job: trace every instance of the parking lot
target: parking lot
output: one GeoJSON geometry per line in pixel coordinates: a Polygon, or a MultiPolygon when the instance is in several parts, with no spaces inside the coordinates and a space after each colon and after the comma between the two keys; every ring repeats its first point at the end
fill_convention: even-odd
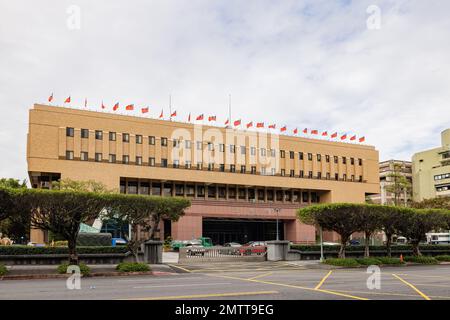
{"type": "Polygon", "coordinates": [[[210,264],[202,267],[196,266],[178,265],[178,273],[162,276],[147,276],[82,278],[82,290],[67,290],[65,284],[65,279],[33,280],[13,280],[1,282],[0,299],[130,299],[153,300],[176,299],[264,299],[268,300],[285,299],[306,300],[310,299],[331,300],[450,300],[450,265],[430,266],[386,267],[381,269],[380,289],[369,289],[367,285],[368,274],[366,269],[311,269],[310,266],[285,262],[265,262],[261,263],[210,264]]]}

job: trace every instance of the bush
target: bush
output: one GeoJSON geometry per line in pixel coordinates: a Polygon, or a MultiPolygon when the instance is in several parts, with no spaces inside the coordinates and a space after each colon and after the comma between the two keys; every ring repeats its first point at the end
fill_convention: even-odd
{"type": "Polygon", "coordinates": [[[405,264],[399,258],[385,257],[377,257],[378,260],[384,265],[398,265],[405,264]]]}
{"type": "MultiPolygon", "coordinates": [[[[50,254],[68,254],[68,247],[44,247],[22,246],[18,246],[14,245],[12,246],[0,246],[0,255],[27,255],[50,254]]],[[[77,254],[119,254],[128,252],[128,249],[124,246],[113,247],[111,246],[99,246],[95,247],[77,247],[77,254]]]]}
{"type": "Polygon", "coordinates": [[[359,263],[355,260],[357,259],[349,258],[332,258],[328,259],[325,259],[323,263],[330,265],[336,266],[351,267],[358,267],[359,265],[359,263]]]}
{"type": "Polygon", "coordinates": [[[440,256],[435,256],[434,258],[439,261],[448,262],[450,262],[450,255],[438,255],[440,256]]]}
{"type": "MultiPolygon", "coordinates": [[[[429,251],[448,251],[450,255],[450,245],[434,245],[424,244],[419,246],[420,250],[429,251]]],[[[291,248],[297,250],[305,252],[309,252],[313,251],[320,252],[320,245],[292,245],[291,248]]],[[[392,251],[412,251],[412,245],[392,245],[391,247],[392,251]]],[[[345,252],[364,251],[364,245],[347,245],[345,252]]],[[[338,245],[324,245],[324,252],[338,252],[341,246],[338,245]]],[[[370,251],[386,251],[386,246],[382,245],[369,246],[370,251]]]]}
{"type": "Polygon", "coordinates": [[[148,264],[144,263],[138,263],[134,262],[134,263],[123,262],[119,264],[118,264],[116,268],[116,270],[120,271],[121,272],[145,272],[150,271],[150,268],[148,264]]]}
{"type": "MultiPolygon", "coordinates": [[[[88,276],[90,273],[90,269],[87,265],[83,263],[79,263],[79,265],[80,271],[83,276],[88,276]]],[[[60,274],[65,274],[67,273],[67,269],[69,265],[68,263],[66,263],[59,265],[57,268],[57,272],[60,274]]]]}
{"type": "Polygon", "coordinates": [[[54,247],[67,247],[68,245],[68,241],[62,240],[57,240],[59,241],[55,241],[53,244],[54,247]]]}
{"type": "Polygon", "coordinates": [[[369,257],[365,258],[357,258],[355,259],[359,264],[367,266],[374,265],[379,265],[383,263],[379,260],[380,259],[369,257]]]}
{"type": "Polygon", "coordinates": [[[8,271],[6,267],[7,266],[5,266],[2,264],[0,264],[0,276],[2,276],[6,275],[8,271]]]}
{"type": "Polygon", "coordinates": [[[434,257],[422,256],[406,256],[405,258],[404,256],[404,261],[409,262],[424,264],[438,264],[438,259],[437,261],[434,257]]]}

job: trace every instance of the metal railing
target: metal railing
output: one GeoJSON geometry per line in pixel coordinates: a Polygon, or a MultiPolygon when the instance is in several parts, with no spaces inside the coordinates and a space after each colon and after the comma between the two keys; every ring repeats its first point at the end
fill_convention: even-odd
{"type": "Polygon", "coordinates": [[[200,262],[222,262],[245,261],[266,261],[266,247],[229,247],[215,246],[213,247],[182,247],[179,251],[179,263],[200,262]]]}

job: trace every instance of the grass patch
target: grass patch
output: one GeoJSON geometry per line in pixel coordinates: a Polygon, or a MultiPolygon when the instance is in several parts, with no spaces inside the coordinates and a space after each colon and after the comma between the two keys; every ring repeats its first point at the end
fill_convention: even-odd
{"type": "Polygon", "coordinates": [[[2,276],[6,275],[8,271],[6,267],[7,266],[5,266],[2,264],[0,264],[0,276],[2,276]]]}
{"type": "Polygon", "coordinates": [[[330,265],[336,266],[351,267],[358,267],[359,265],[359,264],[356,259],[350,258],[331,258],[330,259],[326,259],[323,263],[330,265]]]}
{"type": "Polygon", "coordinates": [[[405,263],[401,261],[400,258],[384,257],[377,257],[378,260],[384,265],[401,265],[405,263]]]}
{"type": "Polygon", "coordinates": [[[409,262],[417,263],[422,264],[438,264],[438,260],[433,257],[423,256],[406,256],[405,258],[404,256],[404,261],[409,262]]]}
{"type": "MultiPolygon", "coordinates": [[[[80,271],[83,276],[86,276],[90,274],[90,269],[87,265],[83,263],[79,263],[78,267],[80,268],[80,271]]],[[[57,271],[59,274],[63,274],[67,273],[67,269],[69,266],[69,264],[67,263],[63,263],[65,264],[62,264],[57,267],[57,271]]]]}
{"type": "Polygon", "coordinates": [[[132,263],[126,262],[122,262],[116,266],[116,270],[117,270],[121,272],[145,272],[150,271],[150,267],[148,264],[144,263],[138,263],[134,262],[132,263]]]}
{"type": "Polygon", "coordinates": [[[355,260],[361,265],[369,266],[372,265],[381,265],[382,263],[378,258],[368,257],[364,258],[356,258],[355,260]]]}
{"type": "Polygon", "coordinates": [[[434,258],[439,261],[444,262],[450,262],[450,255],[437,255],[439,256],[435,256],[434,258]]]}

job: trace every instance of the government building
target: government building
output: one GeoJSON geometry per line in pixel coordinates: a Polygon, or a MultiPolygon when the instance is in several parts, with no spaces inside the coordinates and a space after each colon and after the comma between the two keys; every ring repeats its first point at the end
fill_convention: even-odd
{"type": "MultiPolygon", "coordinates": [[[[159,227],[161,240],[169,236],[177,240],[187,240],[202,236],[211,238],[216,245],[234,241],[239,242],[272,240],[276,238],[277,220],[280,237],[296,243],[316,243],[316,227],[302,224],[296,219],[296,209],[313,204],[340,202],[364,203],[366,196],[380,193],[378,151],[372,146],[273,134],[266,132],[219,127],[60,107],[35,104],[29,112],[29,128],[27,140],[27,158],[29,178],[33,188],[51,188],[51,182],[66,178],[74,180],[95,180],[120,193],[152,195],[167,197],[185,197],[191,199],[192,205],[178,222],[163,221],[159,227]]],[[[44,234],[37,229],[31,235],[31,241],[41,243],[46,240],[44,234]]],[[[325,234],[325,240],[334,241],[338,238],[331,232],[325,234]]]]}

